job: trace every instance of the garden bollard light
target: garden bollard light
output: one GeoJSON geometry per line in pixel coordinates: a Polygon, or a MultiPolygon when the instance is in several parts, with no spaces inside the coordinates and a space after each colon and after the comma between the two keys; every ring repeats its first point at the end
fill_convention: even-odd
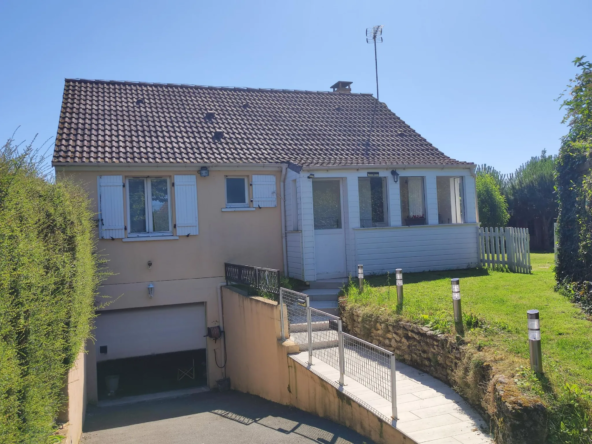
{"type": "Polygon", "coordinates": [[[397,304],[402,307],[403,301],[403,274],[402,269],[396,269],[396,277],[397,299],[397,304]]]}
{"type": "Polygon", "coordinates": [[[364,265],[360,264],[358,266],[358,270],[359,288],[359,292],[362,293],[363,291],[363,281],[364,277],[363,266],[364,265]]]}
{"type": "Polygon", "coordinates": [[[463,334],[464,330],[462,318],[461,297],[460,292],[460,284],[458,278],[451,279],[452,291],[454,318],[455,328],[458,334],[463,334]]]}
{"type": "Polygon", "coordinates": [[[529,340],[530,362],[531,369],[536,373],[543,373],[542,362],[541,337],[540,328],[539,310],[527,310],[529,340]]]}

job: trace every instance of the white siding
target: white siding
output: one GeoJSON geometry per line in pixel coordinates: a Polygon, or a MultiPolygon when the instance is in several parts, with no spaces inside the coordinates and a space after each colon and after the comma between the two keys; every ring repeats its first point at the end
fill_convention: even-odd
{"type": "Polygon", "coordinates": [[[177,236],[198,235],[198,211],[197,200],[196,179],[196,175],[176,175],[174,178],[176,218],[176,222],[177,236]]]}
{"type": "Polygon", "coordinates": [[[302,236],[301,232],[294,231],[287,233],[287,245],[288,267],[288,274],[290,277],[302,280],[304,279],[303,273],[302,252],[302,236]]]}
{"type": "MultiPolygon", "coordinates": [[[[477,236],[476,226],[467,225],[455,227],[438,226],[438,209],[436,176],[463,176],[465,184],[465,197],[466,223],[476,223],[475,190],[475,181],[469,169],[417,169],[409,168],[397,170],[401,177],[410,176],[425,177],[425,189],[426,207],[429,227],[418,227],[406,228],[394,235],[395,229],[360,229],[360,215],[358,185],[358,177],[367,177],[368,171],[377,172],[387,180],[390,226],[401,227],[400,181],[395,183],[390,173],[393,168],[369,168],[357,170],[332,170],[302,171],[298,178],[299,204],[301,222],[299,226],[302,231],[302,246],[304,279],[308,281],[316,280],[313,207],[312,202],[312,181],[306,177],[313,172],[316,178],[345,178],[344,203],[346,238],[347,273],[355,276],[357,264],[370,259],[368,253],[372,248],[363,244],[366,230],[380,232],[378,242],[386,253],[385,260],[390,255],[396,255],[396,261],[408,256],[410,265],[414,270],[427,269],[440,269],[466,267],[469,262],[477,264],[477,236]],[[466,253],[451,261],[442,256],[446,249],[436,241],[435,247],[437,251],[443,251],[431,258],[428,253],[420,253],[423,258],[417,258],[419,249],[414,254],[408,247],[404,250],[398,247],[398,242],[415,243],[420,247],[428,239],[440,238],[445,240],[449,235],[454,241],[447,246],[453,247],[457,241],[464,246],[460,249],[466,253]],[[424,232],[427,237],[422,239],[424,232]]],[[[375,270],[381,267],[371,265],[375,270]]]]}
{"type": "Polygon", "coordinates": [[[125,237],[124,208],[123,194],[124,192],[122,176],[99,176],[99,206],[100,218],[99,225],[101,238],[107,239],[111,238],[116,239],[125,237]]]}
{"type": "Polygon", "coordinates": [[[404,272],[454,269],[478,266],[478,247],[477,232],[478,228],[476,224],[466,225],[427,226],[365,229],[355,230],[356,249],[358,263],[363,264],[365,273],[379,274],[387,271],[392,272],[397,268],[402,268],[404,272]]]}

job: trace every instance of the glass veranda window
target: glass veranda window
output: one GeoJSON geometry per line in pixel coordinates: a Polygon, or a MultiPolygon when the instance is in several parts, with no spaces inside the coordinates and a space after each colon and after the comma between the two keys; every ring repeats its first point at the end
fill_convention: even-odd
{"type": "Polygon", "coordinates": [[[129,235],[142,235],[155,234],[153,235],[171,234],[171,221],[169,180],[166,178],[131,178],[127,180],[128,200],[129,235]]]}
{"type": "Polygon", "coordinates": [[[383,227],[388,226],[388,213],[386,185],[386,179],[379,177],[360,177],[358,180],[360,215],[360,225],[362,228],[375,227],[383,227]]]}
{"type": "Polygon", "coordinates": [[[234,207],[248,207],[249,205],[248,200],[246,178],[242,177],[226,177],[226,206],[231,208],[234,207]]]}
{"type": "Polygon", "coordinates": [[[314,224],[315,230],[332,229],[342,229],[340,182],[337,180],[313,180],[312,189],[313,187],[313,202],[314,224]]]}
{"type": "Polygon", "coordinates": [[[427,222],[426,217],[425,206],[424,177],[401,177],[400,182],[401,211],[402,219],[402,225],[425,225],[427,222]]]}
{"type": "Polygon", "coordinates": [[[438,211],[439,224],[455,224],[464,222],[464,186],[462,177],[436,177],[437,187],[438,211]]]}

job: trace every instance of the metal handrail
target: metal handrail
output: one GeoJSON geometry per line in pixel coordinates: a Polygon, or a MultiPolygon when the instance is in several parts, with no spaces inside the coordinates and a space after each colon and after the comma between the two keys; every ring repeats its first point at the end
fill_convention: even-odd
{"type": "MultiPolygon", "coordinates": [[[[396,361],[394,353],[369,342],[344,332],[341,318],[317,309],[310,307],[310,299],[308,295],[290,290],[280,288],[279,297],[281,331],[281,340],[287,339],[284,325],[288,324],[288,330],[294,329],[294,339],[297,344],[306,347],[308,354],[308,365],[313,366],[313,356],[339,370],[339,385],[343,386],[345,374],[368,388],[383,397],[390,398],[392,406],[392,418],[397,419],[396,386],[396,361]],[[328,330],[319,330],[315,327],[316,343],[320,344],[315,354],[313,343],[313,323],[317,325],[328,321],[329,325],[328,330]],[[337,351],[334,345],[327,346],[328,342],[335,341],[335,330],[337,334],[337,351]],[[385,367],[390,370],[387,377],[384,372],[385,367]],[[306,322],[306,333],[304,333],[304,322],[306,322]],[[334,332],[330,335],[326,334],[330,331],[334,332]],[[359,371],[362,366],[364,371],[359,371]]],[[[287,336],[292,336],[289,331],[287,336]]]]}
{"type": "Polygon", "coordinates": [[[280,271],[275,269],[228,263],[225,263],[225,277],[227,285],[233,283],[246,285],[257,290],[268,292],[276,295],[280,293],[280,271]]]}

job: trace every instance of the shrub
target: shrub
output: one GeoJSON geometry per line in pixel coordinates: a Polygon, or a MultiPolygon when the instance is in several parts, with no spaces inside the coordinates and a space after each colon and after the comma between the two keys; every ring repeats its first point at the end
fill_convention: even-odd
{"type": "Polygon", "coordinates": [[[505,227],[509,219],[508,205],[495,179],[489,174],[477,174],[476,187],[478,201],[479,219],[483,227],[505,227]]]}
{"type": "Polygon", "coordinates": [[[67,375],[91,330],[90,324],[94,314],[94,297],[99,283],[98,262],[94,252],[93,216],[86,197],[80,189],[69,183],[52,183],[44,178],[34,153],[30,146],[20,154],[9,139],[0,152],[0,442],[29,443],[47,442],[55,427],[55,419],[64,401],[63,390],[67,375]]]}

